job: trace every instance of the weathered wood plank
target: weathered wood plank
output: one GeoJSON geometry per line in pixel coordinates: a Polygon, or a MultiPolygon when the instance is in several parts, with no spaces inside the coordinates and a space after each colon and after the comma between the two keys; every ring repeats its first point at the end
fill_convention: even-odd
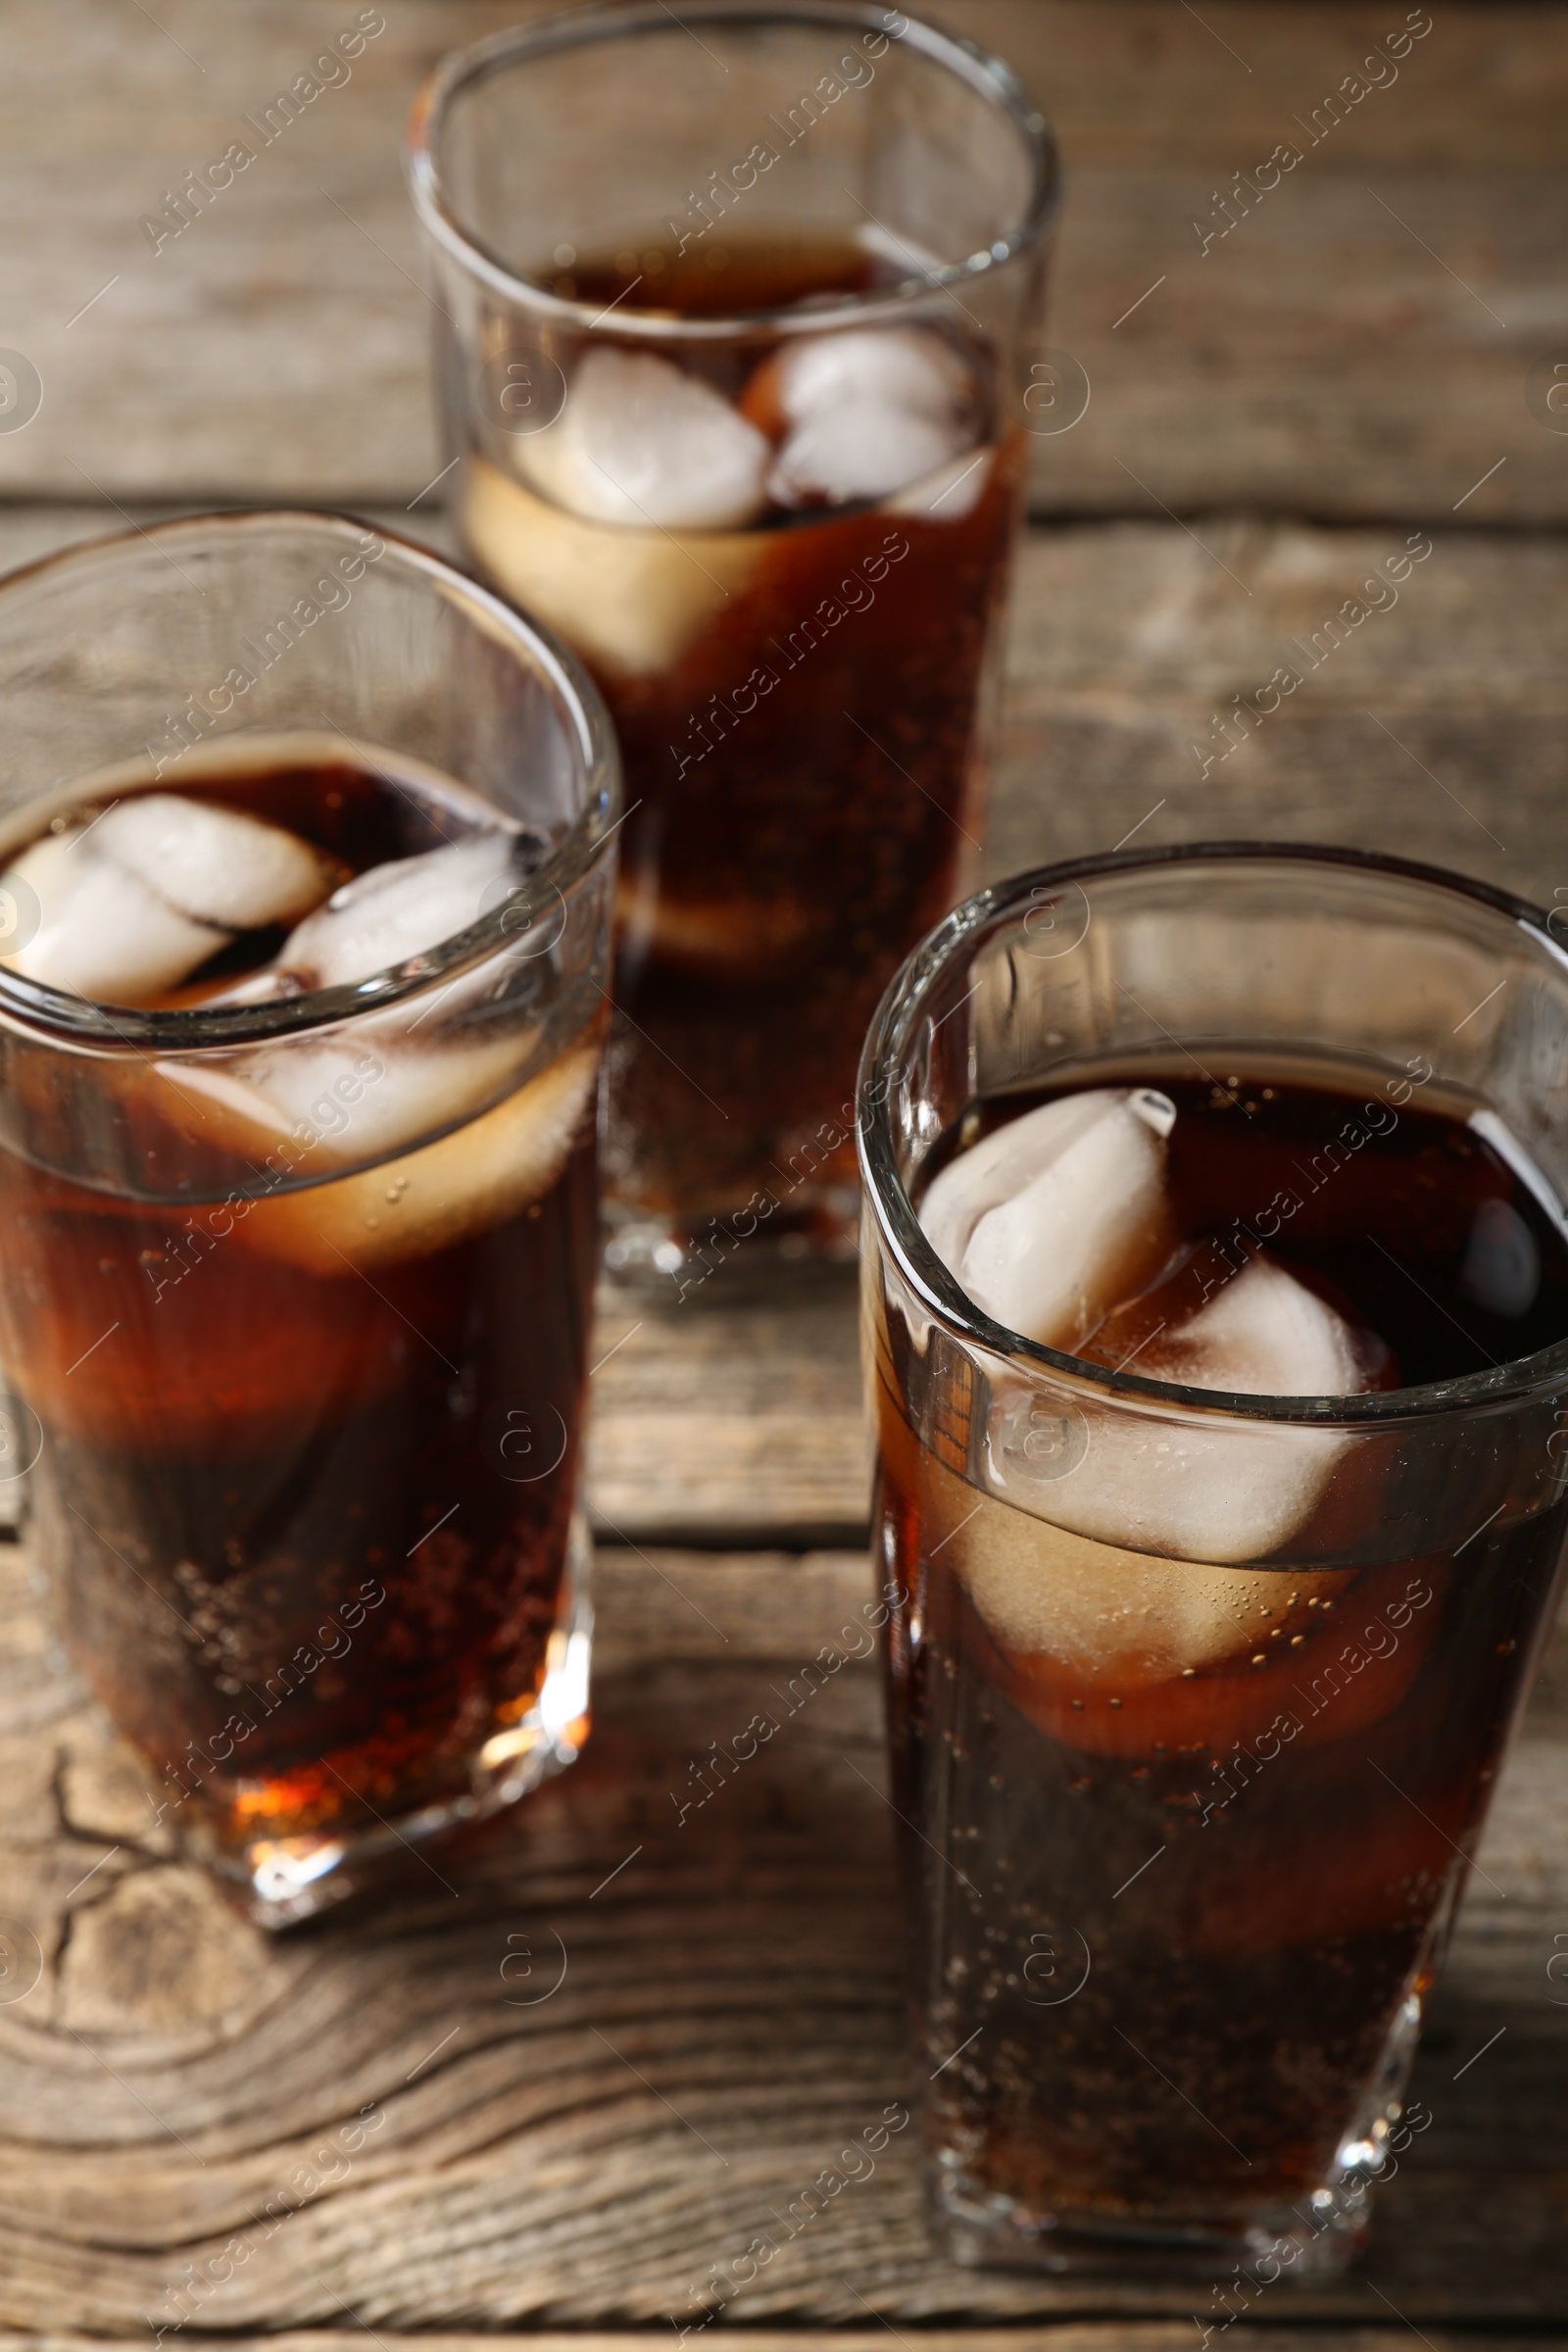
{"type": "MultiPolygon", "coordinates": [[[[1188,2323],[1067,2320],[1031,2328],[926,2328],[920,2332],[923,2352],[1186,2352],[1193,2339],[1188,2323]]],[[[595,2328],[561,2333],[530,2329],[526,2333],[421,2331],[420,2342],[427,2352],[647,2352],[648,2331],[611,2331],[595,2328]]],[[[1408,2342],[1408,2331],[1390,2327],[1343,2325],[1328,2328],[1298,2325],[1283,2329],[1256,2323],[1242,2329],[1243,2340],[1280,2352],[1396,2352],[1408,2342]]],[[[214,2336],[186,2330],[180,2339],[188,2352],[341,2352],[341,2330],[289,2329],[259,2336],[244,2334],[214,2336]]],[[[745,2341],[756,2352],[865,2352],[865,2329],[748,2326],[745,2341]]],[[[1452,2331],[1434,2325],[1426,2339],[1440,2352],[1535,2352],[1561,2339],[1547,2332],[1452,2331]]],[[[105,2337],[0,2330],[0,2352],[128,2352],[128,2347],[105,2337]]],[[[130,2339],[144,2352],[145,2338],[130,2339]]]]}
{"type": "MultiPolygon", "coordinates": [[[[1059,127],[1071,176],[1049,340],[1076,354],[1095,389],[1081,425],[1038,444],[1036,497],[1051,511],[1140,514],[1221,505],[1273,506],[1323,516],[1447,515],[1475,481],[1506,460],[1462,510],[1467,522],[1568,514],[1563,442],[1526,408],[1526,366],[1568,349],[1568,299],[1558,266],[1568,206],[1560,134],[1568,68],[1553,7],[1448,5],[1387,81],[1314,134],[1314,112],[1406,13],[1358,0],[1281,9],[1260,0],[1220,0],[1200,14],[1143,0],[949,0],[945,16],[1013,58],[1059,127]],[[1224,236],[1216,199],[1287,139],[1303,159],[1224,236]]],[[[0,202],[15,224],[5,332],[43,377],[44,407],[26,430],[0,435],[0,497],[255,497],[405,504],[438,469],[425,379],[430,310],[397,162],[403,121],[417,79],[441,52],[539,10],[543,0],[393,0],[347,81],[325,92],[180,236],[153,252],[140,221],[311,62],[331,26],[302,0],[232,10],[217,0],[168,0],[155,19],[105,0],[60,0],[13,17],[0,108],[0,202]]]]}
{"type": "Polygon", "coordinates": [[[1446,863],[1546,904],[1568,879],[1568,546],[1560,539],[1432,533],[1433,552],[1396,584],[1388,568],[1411,535],[1399,524],[1338,533],[1257,521],[1200,525],[1200,542],[1167,524],[1042,529],[1032,534],[1018,578],[1001,756],[988,841],[988,870],[996,875],[1050,858],[1110,849],[1135,829],[1140,843],[1248,836],[1338,843],[1446,863]],[[1302,681],[1283,694],[1273,714],[1258,718],[1258,696],[1282,667],[1302,681]],[[1253,707],[1238,724],[1235,697],[1253,707]]]}
{"type": "Polygon", "coordinates": [[[603,1299],[595,1349],[603,1360],[591,1383],[589,1503],[600,1533],[638,1542],[720,1535],[734,1541],[854,1542],[864,1528],[868,1506],[869,1449],[861,1402],[854,1274],[759,1301],[739,1252],[682,1303],[611,1290],[603,1299]]]}
{"type": "MultiPolygon", "coordinates": [[[[1186,2352],[1193,2339],[1187,2323],[1066,2321],[1032,2328],[926,2328],[920,2332],[923,2352],[1186,2352]]],[[[563,2333],[529,2329],[526,2333],[421,2331],[420,2342],[427,2352],[647,2352],[648,2332],[585,2329],[563,2333]]],[[[1408,2342],[1408,2332],[1390,2326],[1317,2328],[1296,2325],[1287,2331],[1258,2323],[1241,2330],[1245,2341],[1281,2352],[1396,2352],[1408,2342]]],[[[261,2336],[239,2334],[217,2337],[187,2330],[180,2339],[188,2352],[341,2352],[341,2330],[289,2329],[261,2336]]],[[[745,2341],[756,2352],[865,2352],[865,2329],[751,2327],[747,2328],[745,2341]]],[[[1452,2331],[1434,2325],[1426,2339],[1440,2352],[1535,2352],[1561,2339],[1545,2332],[1452,2331]]],[[[0,2352],[126,2352],[126,2347],[104,2337],[0,2330],[0,2352]]]]}
{"type": "MultiPolygon", "coordinates": [[[[184,2313],[189,2334],[363,2324],[370,2328],[685,2324],[760,2230],[780,2241],[777,2259],[724,2307],[726,2318],[822,2323],[1158,2313],[1188,2328],[1194,2291],[982,2277],[933,2263],[923,2235],[912,2130],[895,2133],[874,2171],[786,2242],[782,2217],[857,2130],[913,2096],[900,2030],[899,1949],[874,1664],[856,1657],[870,1579],[864,1557],[651,1553],[647,1561],[602,1552],[598,1725],[584,1762],[522,1808],[381,1898],[310,1933],[269,1943],[141,1835],[132,1778],[59,1679],[50,1721],[38,1707],[41,1644],[19,1553],[0,1558],[0,1627],[26,1663],[10,1671],[0,1884],[49,1958],[39,1985],[0,2015],[0,2325],[122,2338],[184,2313]],[[761,1709],[779,1731],[702,1806],[695,1767],[761,1709]],[[799,1669],[827,1642],[846,1663],[809,1700],[799,1669]]],[[[1258,2319],[1357,2319],[1385,2352],[1383,2294],[1430,2338],[1432,2323],[1568,2325],[1561,2261],[1568,2019],[1544,1971],[1568,1908],[1568,1840],[1559,1800],[1568,1754],[1568,1636],[1561,1634],[1497,1806],[1427,2039],[1417,2088],[1435,2116],[1384,2195],[1366,2274],[1258,2310],[1258,2319]]],[[[1133,2337],[1140,2352],[1175,2352],[1160,2331],[1133,2337]]]]}

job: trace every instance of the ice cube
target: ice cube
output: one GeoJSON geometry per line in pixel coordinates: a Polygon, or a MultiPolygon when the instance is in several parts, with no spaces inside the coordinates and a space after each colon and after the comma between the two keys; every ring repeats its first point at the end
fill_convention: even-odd
{"type": "Polygon", "coordinates": [[[594,1116],[600,1056],[598,1036],[569,1050],[493,1106],[423,1148],[325,1186],[281,1197],[260,1208],[255,1246],[325,1271],[346,1259],[360,1270],[428,1253],[489,1229],[537,1200],[555,1184],[594,1116]]]}
{"type": "Polygon", "coordinates": [[[281,1138],[310,1139],[302,1172],[316,1177],[335,1165],[366,1161],[458,1123],[499,1093],[526,1061],[534,1042],[531,1030],[514,1025],[504,1037],[411,1036],[407,1006],[358,1020],[351,1035],[306,1035],[271,1046],[187,1061],[160,1060],[156,1070],[190,1103],[192,1096],[218,1106],[220,1114],[254,1132],[216,1131],[197,1103],[185,1127],[245,1155],[261,1156],[281,1138]]]}
{"type": "Polygon", "coordinates": [[[1515,1205],[1499,1198],[1492,1198],[1480,1203],[1472,1224],[1457,1286],[1462,1297],[1488,1312],[1512,1318],[1526,1313],[1539,1294],[1542,1272],[1541,1250],[1534,1235],[1515,1205]]]}
{"type": "Polygon", "coordinates": [[[520,836],[499,825],[451,842],[441,849],[371,867],[342,886],[293,931],[277,956],[275,968],[281,982],[310,990],[346,985],[371,976],[440,945],[474,924],[499,896],[499,887],[514,869],[519,886],[524,877],[515,864],[520,836]]]}
{"type": "Polygon", "coordinates": [[[1028,1338],[1070,1352],[1090,1336],[1105,1315],[1154,1279],[1177,1242],[1164,1195],[1164,1142],[1176,1115],[1169,1099],[1151,1089],[1099,1089],[1060,1098],[1001,1127],[939,1172],[925,1196],[919,1216],[927,1239],[965,1293],[987,1315],[1028,1338]]]}
{"type": "Polygon", "coordinates": [[[284,1250],[295,1261],[320,1264],[336,1252],[361,1269],[453,1246],[514,1215],[551,1190],[594,1117],[600,1057],[597,1039],[590,1049],[567,1054],[481,1115],[414,1153],[308,1194],[295,1194],[277,1203],[272,1229],[259,1238],[263,1247],[284,1250]]]}
{"type": "Polygon", "coordinates": [[[1138,1369],[1148,1377],[1200,1388],[1258,1396],[1350,1396],[1366,1387],[1360,1352],[1345,1318],[1275,1260],[1259,1252],[1186,1323],[1152,1340],[1139,1352],[1138,1369]]]}
{"type": "Polygon", "coordinates": [[[784,445],[767,480],[770,493],[779,505],[837,504],[886,497],[938,472],[973,444],[974,384],[969,370],[949,343],[930,329],[848,329],[790,343],[763,365],[748,387],[742,404],[747,414],[784,445]]]}
{"type": "Polygon", "coordinates": [[[1348,1569],[1273,1570],[1150,1556],[1124,1544],[1093,1540],[983,1492],[915,1437],[879,1380],[878,1444],[900,1494],[917,1498],[921,1550],[933,1581],[950,1569],[963,1585],[994,1642],[1019,1675],[1010,1692],[1054,1737],[1099,1752],[1148,1754],[1152,1748],[1230,1742],[1238,1703],[1263,1727],[1289,1693],[1278,1674],[1253,1670],[1256,1655],[1293,1673],[1304,1653],[1290,1636],[1316,1627],[1322,1607],[1346,1590],[1356,1573],[1348,1569]],[[1217,1685],[1203,1670],[1230,1666],[1227,1679],[1217,1685]]]}
{"type": "Polygon", "coordinates": [[[470,1117],[526,1060],[538,1041],[525,1032],[485,1047],[395,1048],[383,1034],[368,1046],[368,1033],[386,1025],[357,1022],[352,1035],[305,1051],[302,1040],[249,1060],[245,1074],[172,1062],[157,1065],[172,1116],[188,1131],[214,1140],[212,1113],[226,1124],[228,1144],[260,1169],[271,1158],[302,1182],[224,1212],[238,1245],[319,1274],[339,1275],[428,1253],[486,1230],[543,1196],[557,1180],[593,1113],[600,1056],[598,1031],[566,1048],[541,1071],[470,1117]],[[393,1152],[368,1168],[353,1164],[379,1152],[393,1152]],[[319,1140],[301,1148],[301,1120],[319,1140]],[[294,1139],[286,1155],[276,1150],[285,1133],[294,1139]],[[354,1101],[341,1104],[345,1078],[354,1101]],[[430,1143],[416,1139],[445,1127],[430,1143]]]}
{"type": "Polygon", "coordinates": [[[754,519],[765,503],[763,480],[770,454],[766,439],[706,381],[658,357],[605,348],[589,351],[577,371],[559,418],[543,431],[514,440],[515,463],[539,491],[574,515],[609,523],[695,531],[737,529],[754,519]]]}
{"type": "Polygon", "coordinates": [[[514,601],[547,621],[585,659],[629,676],[655,675],[671,668],[755,575],[770,544],[766,533],[690,532],[612,526],[573,515],[478,458],[466,467],[461,516],[463,535],[483,570],[514,601]]]}
{"type": "MultiPolygon", "coordinates": [[[[1008,1329],[1068,1351],[1081,1348],[1107,1315],[1152,1284],[1176,1241],[1163,1191],[1163,1142],[1176,1115],[1167,1098],[1148,1090],[1102,1090],[1061,1098],[1001,1128],[941,1171],[927,1192],[920,1218],[928,1240],[971,1299],[1008,1329]]],[[[1223,1565],[1267,1558],[1307,1522],[1351,1439],[1331,1429],[1272,1426],[1176,1410],[1158,1412],[1086,1389],[1067,1399],[1083,1440],[1068,1459],[1038,1457],[1014,1438],[1036,1391],[1002,1371],[995,1377],[986,1437],[987,1471],[997,1494],[1059,1529],[1128,1552],[1223,1565]]],[[[1137,1349],[1137,1375],[1245,1396],[1355,1396],[1370,1384],[1369,1362],[1343,1317],[1275,1260],[1257,1254],[1177,1328],[1156,1327],[1137,1349]]]]}
{"type": "MultiPolygon", "coordinates": [[[[1004,1379],[998,1381],[987,1437],[987,1463],[996,1492],[1028,1511],[1102,1544],[1192,1561],[1230,1565],[1268,1559],[1306,1524],[1353,1439],[1333,1429],[1225,1418],[1175,1408],[1158,1409],[1089,1393],[1075,1395],[1071,1408],[1082,1418],[1081,1455],[1068,1474],[1044,1483],[1006,1434],[1016,1399],[1004,1379]]],[[[1183,1326],[1155,1336],[1138,1350],[1136,1374],[1245,1396],[1354,1396],[1368,1387],[1368,1373],[1351,1330],[1338,1312],[1277,1263],[1258,1255],[1183,1326]]]]}
{"type": "Polygon", "coordinates": [[[325,898],[344,868],[298,836],[248,813],[172,794],[133,795],[112,807],[91,828],[90,855],[130,872],[189,919],[233,932],[298,920],[325,898]]]}
{"type": "Polygon", "coordinates": [[[75,827],[33,843],[7,870],[36,894],[42,917],[32,937],[3,959],[14,969],[44,984],[99,1002],[135,1005],[166,993],[229,942],[231,932],[192,919],[137,875],[95,855],[87,828],[75,827]]]}
{"type": "Polygon", "coordinates": [[[1300,1575],[1155,1557],[1046,1524],[990,1501],[973,1510],[973,1516],[954,1535],[955,1566],[995,1641],[1005,1650],[1020,1656],[1051,1656],[1092,1687],[1098,1683],[1125,1692],[1170,1681],[1241,1654],[1252,1656],[1286,1616],[1287,1604],[1331,1597],[1348,1582],[1346,1570],[1300,1575]]]}
{"type": "Polygon", "coordinates": [[[768,490],[777,504],[792,507],[820,502],[830,504],[881,499],[933,472],[969,445],[969,437],[956,421],[859,399],[810,414],[794,427],[768,476],[768,490]]]}
{"type": "MultiPolygon", "coordinates": [[[[157,1062],[165,1115],[189,1134],[253,1165],[265,1163],[305,1182],[410,1151],[450,1129],[466,1135],[517,1081],[538,1050],[538,1023],[522,1018],[471,1020],[477,1000],[497,994],[500,964],[492,958],[433,992],[421,1005],[394,1004],[357,1019],[351,1030],[311,1033],[270,1044],[157,1062]]],[[[441,850],[368,869],[295,929],[274,965],[239,984],[212,1004],[249,1003],[360,980],[409,959],[469,927],[520,876],[518,832],[498,827],[452,842],[441,850]]],[[[466,1180],[454,1175],[448,1189],[458,1202],[466,1197],[466,1180]]]]}
{"type": "Polygon", "coordinates": [[[995,450],[989,447],[976,453],[966,447],[935,470],[882,501],[886,512],[933,517],[945,521],[959,521],[974,510],[990,481],[995,450]]]}
{"type": "Polygon", "coordinates": [[[974,401],[972,373],[949,342],[933,330],[911,327],[847,329],[793,341],[777,357],[773,395],[783,418],[792,424],[851,407],[866,407],[950,422],[974,401]]]}
{"type": "Polygon", "coordinates": [[[113,804],[96,820],[37,840],[10,868],[37,894],[42,919],[34,937],[7,960],[28,976],[95,1000],[133,1004],[158,997],[178,984],[242,930],[295,919],[321,901],[342,868],[298,837],[252,816],[172,794],[144,794],[113,804]]]}

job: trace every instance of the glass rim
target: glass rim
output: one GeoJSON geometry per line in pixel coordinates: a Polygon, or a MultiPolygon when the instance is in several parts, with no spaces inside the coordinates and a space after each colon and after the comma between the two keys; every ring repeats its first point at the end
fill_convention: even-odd
{"type": "MultiPolygon", "coordinates": [[[[559,638],[420,544],[374,522],[338,512],[258,508],[175,517],[74,543],[0,576],[0,612],[37,585],[120,553],[134,554],[143,540],[158,552],[185,537],[296,531],[354,541],[370,531],[404,570],[419,574],[446,599],[474,608],[474,626],[512,646],[554,688],[572,731],[584,770],[584,803],[548,858],[497,906],[457,934],[362,979],[261,1004],[153,1009],[97,1003],[25,977],[0,962],[0,1017],[74,1044],[170,1054],[267,1043],[407,1002],[479,964],[527,928],[583,877],[620,820],[621,775],[618,749],[600,696],[582,663],[559,638]]],[[[243,740],[242,729],[211,738],[215,742],[243,740]]],[[[282,725],[264,732],[285,736],[292,730],[282,725]]]]}
{"type": "Polygon", "coordinates": [[[905,40],[964,81],[1008,119],[1031,164],[1031,191],[1008,234],[960,262],[942,264],[917,279],[847,300],[840,296],[779,309],[695,317],[621,310],[611,332],[677,344],[713,342],[769,327],[783,334],[826,331],[893,318],[1036,251],[1056,208],[1061,176],[1055,136],[1010,66],[978,43],[874,0],[686,0],[677,24],[661,0],[632,0],[630,5],[578,8],[501,31],[443,58],[416,96],[406,134],[405,165],[412,202],[422,227],[439,248],[516,309],[533,311],[554,324],[593,330],[604,322],[605,307],[554,294],[517,274],[467,227],[450,195],[436,154],[450,109],[461,92],[510,67],[556,51],[701,24],[816,24],[905,40]],[[903,30],[892,35],[885,21],[889,15],[904,17],[903,30]]]}
{"type": "Polygon", "coordinates": [[[894,975],[872,1019],[858,1068],[856,1109],[858,1153],[864,1192],[882,1245],[930,1317],[967,1346],[1051,1373],[1057,1382],[1134,1402],[1246,1423],[1342,1427],[1362,1433],[1510,1404],[1568,1380],[1568,1341],[1459,1378],[1357,1396],[1270,1396],[1194,1387],[1102,1367],[1022,1336],[992,1319],[968,1298],[928,1243],[898,1172],[889,1109],[917,1021],[933,987],[965,949],[1037,891],[1097,876],[1195,863],[1307,865],[1394,877],[1489,908],[1526,932],[1568,971],[1568,952],[1551,936],[1544,909],[1510,893],[1434,864],[1331,845],[1224,840],[1083,857],[1026,870],[973,894],[929,932],[894,975]]]}

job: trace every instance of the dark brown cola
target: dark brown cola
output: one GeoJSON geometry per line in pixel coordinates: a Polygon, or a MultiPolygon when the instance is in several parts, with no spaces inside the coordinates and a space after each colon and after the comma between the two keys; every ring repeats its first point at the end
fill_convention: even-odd
{"type": "MultiPolygon", "coordinates": [[[[932,2079],[928,2119],[949,2221],[1010,2209],[1017,2257],[1051,2264],[1105,2240],[1199,2248],[1264,2212],[1326,2228],[1328,2183],[1376,2174],[1389,2111],[1476,1842],[1564,1555],[1566,1504],[1515,1513],[1509,1460],[1480,1445],[1447,1469],[1437,1541],[1408,1556],[1384,1535],[1405,1505],[1398,1454],[1346,1454],[1284,1563],[1222,1569],[1171,1562],[1184,1596],[1234,1619],[1234,1639],[1200,1623],[1199,1663],[1163,1677],[1084,1669],[1005,1641],[976,1603],[980,1568],[1026,1556],[1041,1527],[964,1477],[971,1440],[956,1423],[917,1441],[898,1407],[899,1366],[879,1381],[881,1543],[904,1594],[890,1645],[897,1791],[930,1961],[913,1997],[932,2079]]],[[[1264,1252],[1337,1308],[1361,1343],[1369,1387],[1391,1390],[1452,1380],[1558,1344],[1568,1332],[1568,1247],[1538,1176],[1455,1105],[1426,1105],[1420,1081],[1348,1093],[1328,1072],[1194,1074],[1190,1065],[1104,1073],[1083,1083],[1157,1087],[1175,1105],[1166,1179],[1182,1249],[1152,1290],[1112,1314],[1082,1352],[1106,1367],[1123,1365],[1264,1252]]],[[[1050,1093],[977,1107],[933,1155],[934,1166],[1050,1093]]],[[[1105,1624],[1112,1630],[1128,1554],[1103,1546],[1105,1624]]]]}
{"type": "MultiPolygon", "coordinates": [[[[246,1121],[247,1097],[149,1055],[129,1055],[105,1098],[151,1196],[135,1199],[68,1179],[12,1148],[0,1149],[0,1204],[14,1263],[8,1373],[46,1460],[39,1504],[65,1637],[84,1680],[146,1758],[163,1814],[217,1857],[247,1872],[292,1840],[329,1840],[462,1799],[519,1733],[541,1688],[565,1567],[579,1443],[595,1226],[593,1033],[508,1093],[429,1124],[387,1116],[408,1074],[379,1015],[360,1043],[352,1026],[301,1097],[304,1121],[270,1136],[246,1121]],[[412,1147],[352,1144],[367,1119],[388,1134],[419,1129],[412,1147]]],[[[316,844],[352,875],[466,838],[484,814],[466,796],[342,761],[218,776],[177,770],[159,789],[257,813],[316,844]]],[[[281,930],[247,933],[155,1004],[201,1007],[275,955],[281,930]]],[[[444,1052],[438,1016],[417,1032],[418,1083],[428,1088],[444,1052]]],[[[71,1090],[71,1057],[60,1054],[49,1083],[71,1090]]],[[[47,1135],[46,1103],[33,1102],[33,1133],[47,1135]]]]}
{"type": "MultiPolygon", "coordinates": [[[[854,1209],[853,1088],[859,1043],[886,983],[917,937],[958,897],[979,848],[993,627],[1001,607],[1021,488],[1023,434],[1004,421],[993,355],[952,305],[917,329],[927,364],[952,370],[958,456],[906,492],[857,497],[831,485],[769,495],[742,527],[684,530],[573,516],[543,483],[532,437],[499,431],[471,452],[459,511],[469,554],[501,588],[561,630],[587,662],[612,710],[627,773],[605,1179],[612,1216],[702,1240],[739,1212],[743,1231],[846,1241],[854,1209]]],[[[793,303],[881,291],[907,272],[857,245],[737,239],[682,257],[657,241],[614,257],[581,259],[546,284],[616,318],[649,309],[760,323],[725,340],[681,350],[680,367],[778,443],[781,336],[762,321],[793,303]]],[[[501,323],[494,368],[509,366],[501,323]]]]}

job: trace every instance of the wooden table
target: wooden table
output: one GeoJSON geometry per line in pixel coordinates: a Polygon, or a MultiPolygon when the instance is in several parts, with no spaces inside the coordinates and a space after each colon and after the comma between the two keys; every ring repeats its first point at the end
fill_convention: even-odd
{"type": "MultiPolygon", "coordinates": [[[[315,2342],[540,2329],[663,2340],[701,2311],[705,2283],[911,2082],[896,2010],[897,1938],[875,1673],[849,1665],[716,1799],[678,1822],[693,1764],[815,1652],[864,1598],[866,1481],[850,1285],[826,1276],[769,1300],[738,1260],[685,1303],[608,1298],[593,1388],[601,1626],[595,1740],[574,1772],[368,1910],[274,1942],[248,1929],[163,1844],[136,1778],[51,1651],[24,1541],[0,1546],[0,1909],[38,1936],[42,1978],[0,2010],[0,2328],[36,2343],[217,2334],[315,2342]]],[[[1548,428],[1530,389],[1568,348],[1567,18],[1560,7],[1435,3],[1399,74],[1308,146],[1313,112],[1404,10],[1297,0],[946,0],[946,15],[1015,58],[1061,127],[1072,177],[1052,330],[1094,385],[1083,423],[1037,451],[1036,525],[1023,552],[989,856],[991,870],[1119,842],[1255,833],[1391,848],[1446,861],[1544,900],[1568,891],[1568,435],[1548,428]],[[1395,607],[1357,627],[1261,731],[1202,779],[1192,747],[1414,531],[1434,542],[1395,607]],[[1201,245],[1219,194],[1290,136],[1304,160],[1228,237],[1201,245]]],[[[281,500],[347,505],[439,539],[419,265],[395,165],[402,114],[426,63],[521,13],[517,0],[383,0],[384,32],[214,212],[154,255],[138,222],[352,16],[289,0],[60,0],[7,17],[0,150],[9,248],[0,339],[38,368],[44,405],[25,430],[0,434],[0,564],[171,508],[281,500]]],[[[1270,2291],[1248,2324],[1317,2351],[1568,2329],[1568,1669],[1560,1638],[1504,1780],[1415,2082],[1435,2118],[1384,2193],[1367,2262],[1332,2288],[1270,2291]]],[[[928,2336],[997,2352],[1029,2324],[1062,2349],[1187,2346],[1205,2295],[956,2273],[929,2255],[909,2140],[901,2139],[724,2312],[767,2351],[928,2336]]]]}

